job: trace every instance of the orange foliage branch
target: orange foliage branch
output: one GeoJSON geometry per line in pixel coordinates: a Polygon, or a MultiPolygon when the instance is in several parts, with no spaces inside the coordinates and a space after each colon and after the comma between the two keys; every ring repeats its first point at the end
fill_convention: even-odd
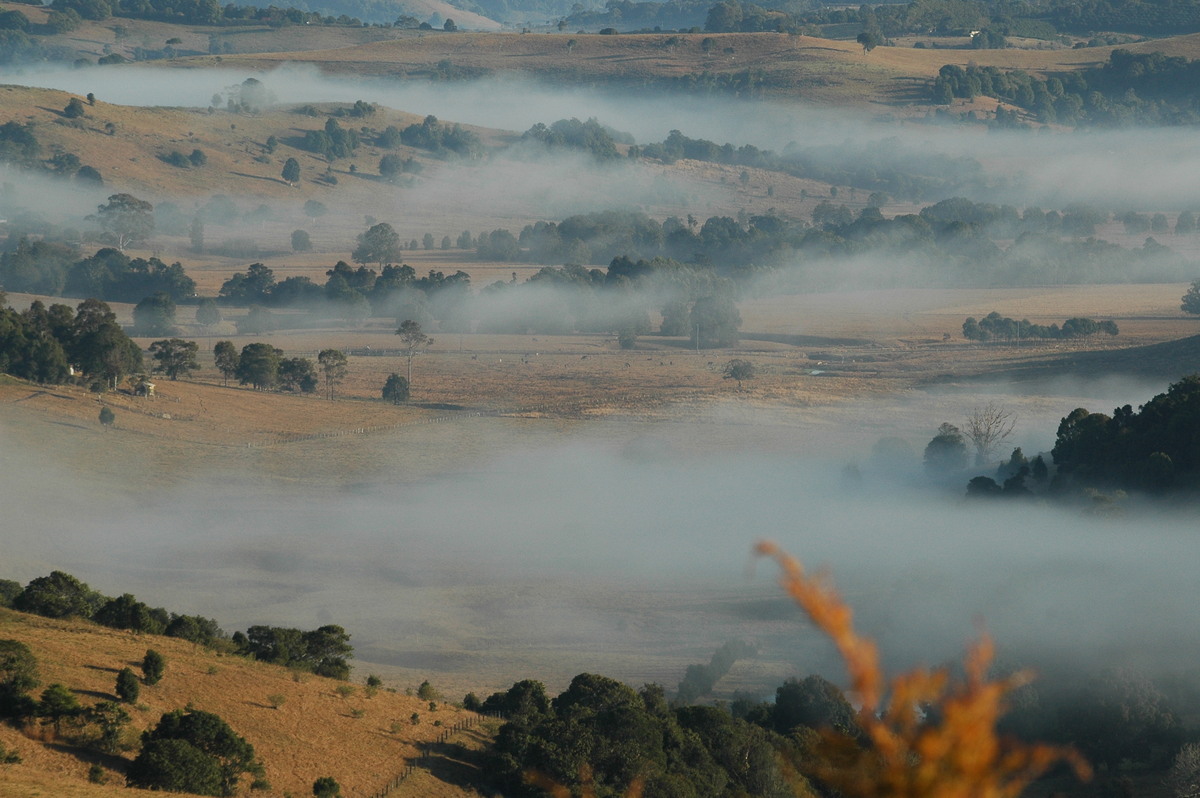
{"type": "Polygon", "coordinates": [[[995,649],[986,634],[968,649],[963,684],[952,683],[945,669],[916,669],[885,682],[875,643],[854,631],[852,613],[826,579],[807,575],[800,562],[769,542],[758,544],[757,554],[775,559],[782,570],[780,582],[814,624],[833,641],[848,669],[853,695],[860,705],[858,720],[869,745],[865,748],[851,738],[832,731],[823,733],[811,773],[848,796],[867,798],[1016,798],[1029,784],[1061,760],[1070,764],[1081,779],[1090,779],[1090,767],[1074,750],[998,738],[995,725],[1006,710],[1005,695],[1029,680],[1024,672],[994,682],[986,676],[995,649]]]}

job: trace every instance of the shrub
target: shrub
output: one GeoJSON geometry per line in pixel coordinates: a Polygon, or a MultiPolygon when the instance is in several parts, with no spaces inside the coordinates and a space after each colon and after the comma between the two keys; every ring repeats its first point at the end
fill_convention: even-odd
{"type": "Polygon", "coordinates": [[[417,696],[423,700],[430,701],[441,697],[439,694],[432,686],[428,680],[422,682],[417,691],[417,696]]]}
{"type": "Polygon", "coordinates": [[[10,752],[6,751],[2,744],[0,746],[0,764],[17,764],[21,763],[22,759],[16,751],[10,752]]]}
{"type": "Polygon", "coordinates": [[[325,776],[317,779],[313,784],[312,791],[315,798],[338,798],[341,794],[341,788],[337,781],[331,777],[325,776]]]}
{"type": "Polygon", "coordinates": [[[126,667],[118,673],[116,681],[115,690],[118,697],[123,701],[127,703],[136,703],[140,693],[140,684],[135,674],[130,668],[126,667]]]}
{"type": "Polygon", "coordinates": [[[144,657],[142,664],[142,668],[144,676],[144,680],[147,685],[156,685],[162,678],[165,671],[165,659],[162,654],[152,649],[148,649],[144,657]]]}
{"type": "Polygon", "coordinates": [[[266,699],[269,705],[273,709],[277,709],[285,703],[286,699],[286,695],[275,693],[266,695],[266,699]]]}

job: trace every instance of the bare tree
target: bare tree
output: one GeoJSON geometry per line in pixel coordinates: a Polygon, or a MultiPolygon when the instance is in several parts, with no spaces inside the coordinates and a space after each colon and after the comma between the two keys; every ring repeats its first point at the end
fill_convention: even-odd
{"type": "Polygon", "coordinates": [[[407,359],[407,380],[411,386],[411,372],[412,360],[418,350],[422,350],[433,344],[433,339],[425,335],[419,323],[412,320],[405,320],[396,331],[404,345],[407,359]]]}
{"type": "Polygon", "coordinates": [[[1017,415],[990,401],[986,406],[974,408],[967,418],[962,431],[971,442],[976,452],[976,466],[985,464],[996,447],[1014,431],[1017,415]]]}

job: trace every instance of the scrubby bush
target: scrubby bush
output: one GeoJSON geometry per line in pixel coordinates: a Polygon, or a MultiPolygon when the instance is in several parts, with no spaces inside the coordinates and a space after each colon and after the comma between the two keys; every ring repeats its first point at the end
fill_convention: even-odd
{"type": "Polygon", "coordinates": [[[145,654],[142,664],[142,668],[144,676],[144,680],[147,685],[156,685],[162,678],[165,671],[165,657],[158,652],[152,649],[148,649],[145,654]]]}
{"type": "Polygon", "coordinates": [[[135,674],[130,668],[126,667],[119,672],[116,680],[115,691],[118,697],[126,703],[136,703],[140,694],[140,684],[135,674]]]}

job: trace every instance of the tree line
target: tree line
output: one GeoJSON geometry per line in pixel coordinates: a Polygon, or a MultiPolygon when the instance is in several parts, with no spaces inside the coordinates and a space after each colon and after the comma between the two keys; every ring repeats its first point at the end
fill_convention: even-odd
{"type": "Polygon", "coordinates": [[[35,578],[24,586],[11,580],[0,580],[0,606],[52,618],[79,618],[112,628],[184,639],[202,646],[340,679],[348,678],[349,666],[347,660],[353,653],[349,634],[340,626],[328,625],[309,631],[267,626],[253,626],[244,633],[236,632],[230,637],[214,620],[200,616],[180,614],[149,606],[129,593],[113,598],[103,595],[75,577],[62,571],[53,571],[49,575],[35,578]]]}
{"type": "Polygon", "coordinates": [[[1077,71],[1037,78],[1021,70],[1004,70],[989,66],[968,65],[965,69],[956,65],[943,65],[932,87],[932,98],[935,103],[948,104],[955,98],[994,97],[1028,111],[1040,122],[1074,125],[1118,126],[1132,124],[1191,125],[1200,123],[1200,105],[1192,88],[1200,79],[1200,61],[1156,52],[1138,53],[1118,49],[1111,52],[1107,63],[1077,71]]]}
{"type": "Polygon", "coordinates": [[[1095,512],[1117,511],[1111,499],[1133,489],[1149,495],[1188,495],[1200,488],[1200,375],[1189,375],[1135,410],[1128,404],[1113,410],[1111,415],[1077,408],[1061,419],[1052,449],[1028,459],[1018,447],[1008,459],[997,464],[990,457],[1012,430],[1015,416],[993,405],[975,410],[963,426],[943,422],[924,450],[924,469],[937,479],[959,478],[968,468],[968,449],[973,444],[976,450],[975,469],[988,468],[989,472],[970,478],[966,495],[976,498],[1023,498],[1039,495],[1073,501],[1082,497],[1091,500],[1095,512]]]}
{"type": "MultiPolygon", "coordinates": [[[[646,795],[682,795],[717,798],[736,795],[817,797],[844,793],[828,780],[838,768],[850,767],[878,743],[863,730],[858,714],[838,686],[817,674],[788,679],[775,689],[771,702],[743,695],[724,705],[698,705],[686,700],[668,700],[661,687],[650,683],[637,690],[600,674],[578,674],[567,689],[551,699],[541,682],[525,679],[483,701],[478,709],[505,717],[488,762],[489,787],[513,796],[537,796],[551,783],[569,790],[594,790],[597,795],[623,795],[637,781],[646,795]]],[[[1034,685],[1017,688],[998,726],[999,734],[1029,743],[1046,742],[1072,747],[1093,764],[1107,770],[1124,761],[1129,766],[1167,772],[1186,743],[1180,715],[1188,709],[1184,702],[1167,697],[1166,688],[1134,669],[1085,668],[1047,674],[1034,685]]],[[[918,727],[942,721],[936,713],[923,717],[918,727]]]]}
{"type": "Polygon", "coordinates": [[[1092,336],[1101,332],[1114,336],[1120,333],[1116,323],[1111,320],[1096,321],[1085,317],[1076,317],[1066,320],[1060,328],[1058,324],[1042,325],[1032,323],[1026,319],[1018,321],[1008,317],[1003,317],[997,312],[993,312],[979,320],[969,316],[964,322],[962,328],[964,338],[978,341],[1036,339],[1068,339],[1092,336]]]}

